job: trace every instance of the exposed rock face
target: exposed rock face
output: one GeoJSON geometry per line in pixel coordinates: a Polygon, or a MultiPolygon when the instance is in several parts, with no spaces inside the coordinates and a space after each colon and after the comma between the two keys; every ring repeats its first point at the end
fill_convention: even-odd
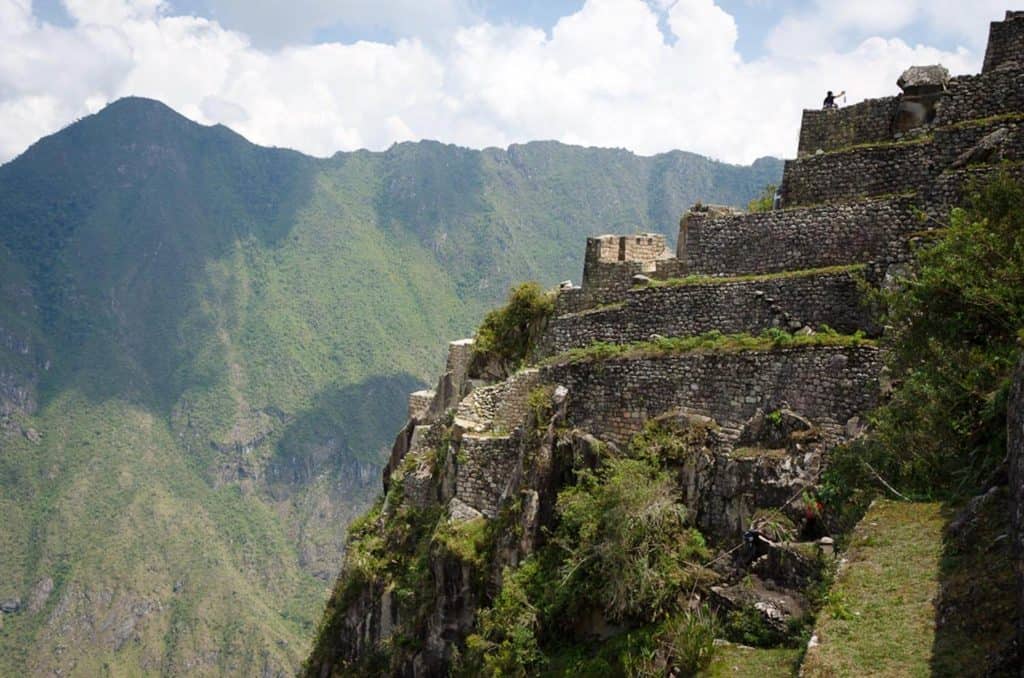
{"type": "Polygon", "coordinates": [[[1018,588],[1017,594],[1018,606],[1018,646],[1024,654],[1024,360],[1018,367],[1008,410],[1008,432],[1009,486],[1011,498],[1011,520],[1014,542],[1013,554],[1017,574],[1018,588]]]}
{"type": "Polygon", "coordinates": [[[976,163],[997,162],[1002,160],[1002,147],[1011,136],[1010,130],[1004,126],[983,137],[974,147],[965,151],[951,164],[951,168],[959,168],[976,163]]]}
{"type": "Polygon", "coordinates": [[[49,598],[54,588],[54,580],[48,576],[38,581],[30,593],[28,605],[28,612],[34,614],[42,610],[49,598]]]}

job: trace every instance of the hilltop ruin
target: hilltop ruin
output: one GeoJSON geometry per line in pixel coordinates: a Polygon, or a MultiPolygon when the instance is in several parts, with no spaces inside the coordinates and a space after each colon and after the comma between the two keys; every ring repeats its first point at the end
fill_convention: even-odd
{"type": "MultiPolygon", "coordinates": [[[[411,395],[408,423],[398,435],[384,478],[385,500],[366,531],[387,531],[389,522],[430,514],[449,530],[468,524],[500,524],[502,529],[480,563],[431,545],[432,531],[413,538],[405,557],[425,556],[427,606],[404,602],[392,573],[348,587],[343,573],[308,673],[325,677],[376,654],[394,675],[443,675],[476,625],[476,613],[500,591],[504,569],[519,564],[544,541],[558,490],[572,480],[574,468],[591,463],[606,449],[624,450],[652,422],[663,422],[686,437],[690,456],[674,466],[680,492],[697,526],[723,558],[705,597],[720,608],[757,609],[772,623],[783,623],[805,610],[809,563],[832,552],[827,526],[809,524],[806,495],[814,491],[829,449],[863,435],[865,418],[887,389],[880,348],[873,342],[883,332],[862,288],[889,286],[906,274],[914,249],[943,221],[971,181],[1001,172],[1024,176],[1024,12],[1010,12],[992,27],[982,74],[951,77],[940,66],[910,70],[901,80],[902,93],[836,110],[804,111],[796,159],[786,161],[780,209],[752,214],[698,204],[682,218],[675,252],[659,234],[607,235],[587,239],[581,286],[563,285],[530,364],[503,379],[486,378],[477,367],[471,339],[453,342],[438,387],[411,395]],[[737,551],[764,512],[778,512],[797,526],[796,534],[737,551]]],[[[601,622],[569,620],[575,633],[601,633],[601,622]]]]}

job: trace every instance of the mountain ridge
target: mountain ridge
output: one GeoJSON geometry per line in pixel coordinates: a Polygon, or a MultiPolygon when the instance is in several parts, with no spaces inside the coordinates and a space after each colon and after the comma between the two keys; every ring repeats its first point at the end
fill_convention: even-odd
{"type": "Polygon", "coordinates": [[[0,616],[0,673],[25,669],[87,675],[103,667],[142,667],[167,673],[291,672],[301,660],[328,584],[337,572],[347,522],[373,498],[389,433],[405,419],[406,393],[422,386],[441,364],[440,340],[468,332],[515,279],[534,278],[551,285],[566,268],[579,266],[575,243],[582,234],[627,223],[650,230],[672,231],[682,207],[698,198],[742,205],[778,175],[779,161],[745,169],[683,154],[646,159],[624,152],[529,143],[498,154],[423,142],[315,159],[292,150],[258,147],[224,126],[200,126],[155,100],[128,98],[41,140],[0,168],[0,262],[0,351],[0,513],[11,516],[0,535],[0,600],[26,600],[16,613],[0,616]],[[51,589],[29,612],[32,592],[51,589]]]}

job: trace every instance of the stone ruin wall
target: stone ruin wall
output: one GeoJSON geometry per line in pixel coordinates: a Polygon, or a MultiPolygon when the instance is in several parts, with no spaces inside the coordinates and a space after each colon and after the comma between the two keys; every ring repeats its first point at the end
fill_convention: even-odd
{"type": "Polygon", "coordinates": [[[764,351],[698,353],[663,357],[559,365],[543,368],[544,381],[566,385],[569,394],[568,423],[617,444],[626,444],[648,419],[670,411],[682,404],[716,420],[722,426],[738,428],[759,409],[769,412],[787,405],[819,426],[844,425],[850,418],[870,410],[876,403],[879,373],[882,367],[880,351],[872,347],[829,347],[816,346],[764,351]]]}
{"type": "Polygon", "coordinates": [[[996,120],[981,124],[964,124],[934,130],[930,138],[822,154],[786,161],[782,191],[783,206],[788,207],[846,201],[866,196],[908,192],[925,192],[938,174],[950,167],[962,153],[971,149],[984,137],[1001,128],[1008,130],[1009,136],[1001,146],[1003,159],[1012,163],[1024,159],[1024,135],[1021,122],[1014,120],[996,120]]]}
{"type": "MultiPolygon", "coordinates": [[[[1007,11],[1004,20],[1000,22],[991,22],[989,36],[982,72],[987,73],[1019,60],[1024,51],[1024,11],[1007,11]]],[[[1024,67],[1024,63],[1020,63],[1017,67],[1024,67]]]]}
{"type": "Polygon", "coordinates": [[[863,304],[862,293],[852,272],[835,273],[745,282],[691,284],[640,288],[625,293],[625,301],[618,305],[554,318],[546,331],[541,351],[543,355],[553,355],[599,341],[618,343],[627,343],[647,340],[654,334],[665,336],[698,335],[715,330],[725,333],[758,332],[773,327],[795,332],[806,325],[815,328],[825,324],[840,332],[850,334],[858,330],[875,328],[870,309],[863,304]]]}
{"type": "MultiPolygon", "coordinates": [[[[798,158],[803,158],[821,151],[829,152],[864,144],[878,144],[895,141],[901,136],[894,127],[901,100],[915,98],[898,95],[876,99],[869,99],[852,105],[830,110],[807,109],[803,111],[798,147],[798,158]]],[[[1019,114],[1024,108],[1024,70],[999,70],[980,74],[958,76],[950,79],[945,91],[938,95],[934,108],[935,118],[929,123],[907,132],[903,136],[921,135],[933,129],[968,121],[996,116],[1019,114]]],[[[1013,22],[1024,27],[1024,19],[1013,22]]]]}
{"type": "Polygon", "coordinates": [[[462,437],[457,455],[455,497],[491,520],[497,516],[502,500],[506,495],[510,479],[517,469],[521,440],[519,435],[496,437],[467,434],[462,437]]]}
{"type": "Polygon", "coordinates": [[[798,146],[798,157],[815,153],[818,149],[828,151],[863,143],[875,143],[893,140],[892,123],[899,105],[900,97],[892,96],[878,99],[871,99],[855,104],[837,109],[819,110],[808,109],[803,111],[798,146]]]}
{"type": "Polygon", "coordinates": [[[907,197],[837,205],[828,205],[796,210],[781,210],[707,220],[696,214],[692,215],[680,237],[684,268],[691,273],[710,275],[763,274],[850,264],[867,261],[878,256],[890,241],[904,239],[909,232],[922,228],[914,217],[915,200],[907,197]],[[755,241],[758,247],[749,247],[755,241]]]}
{"type": "Polygon", "coordinates": [[[960,76],[951,80],[945,94],[936,106],[937,115],[936,125],[945,125],[994,116],[1020,114],[1024,109],[1024,70],[1006,70],[980,74],[960,76]]]}

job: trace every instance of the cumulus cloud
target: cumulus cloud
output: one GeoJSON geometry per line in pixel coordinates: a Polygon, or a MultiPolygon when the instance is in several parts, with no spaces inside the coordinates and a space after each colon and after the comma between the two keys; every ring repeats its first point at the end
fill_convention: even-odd
{"type": "MultiPolygon", "coordinates": [[[[895,93],[896,77],[907,65],[942,62],[955,73],[977,71],[981,56],[975,42],[951,52],[889,38],[867,38],[848,44],[829,37],[864,30],[886,33],[914,21],[938,21],[937,0],[907,9],[869,0],[824,18],[832,2],[780,20],[765,57],[745,62],[736,50],[738,31],[735,19],[710,0],[587,0],[580,10],[559,20],[549,32],[528,26],[487,23],[463,12],[461,0],[439,3],[465,24],[450,28],[444,41],[410,37],[390,43],[365,42],[292,45],[274,49],[257,48],[247,33],[229,30],[214,20],[174,14],[173,3],[156,0],[64,0],[74,24],[65,28],[46,24],[33,15],[30,0],[0,0],[0,149],[0,160],[8,160],[36,139],[122,96],[137,95],[157,98],[199,122],[227,124],[257,143],[291,147],[320,156],[358,148],[382,149],[397,141],[430,138],[476,147],[550,138],[578,144],[625,147],[644,154],[680,148],[735,162],[749,162],[762,155],[793,156],[801,108],[817,106],[825,89],[846,89],[853,100],[895,93]]],[[[998,12],[972,10],[970,21],[984,27],[998,12]]],[[[429,3],[388,0],[385,7],[420,7],[429,3]]],[[[295,6],[332,3],[297,0],[295,6]]]]}

